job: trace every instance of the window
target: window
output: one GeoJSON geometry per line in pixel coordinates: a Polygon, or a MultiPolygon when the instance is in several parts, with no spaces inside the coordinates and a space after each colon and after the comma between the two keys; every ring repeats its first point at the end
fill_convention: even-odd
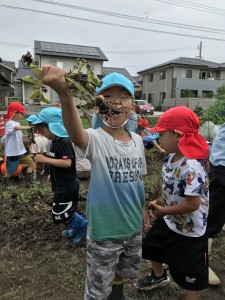
{"type": "Polygon", "coordinates": [[[213,95],[213,91],[204,91],[203,89],[202,94],[202,98],[212,98],[214,94],[213,95]]]}
{"type": "Polygon", "coordinates": [[[64,62],[61,61],[51,60],[50,59],[49,64],[52,65],[56,67],[64,68],[64,62]]]}
{"type": "Polygon", "coordinates": [[[150,94],[148,94],[148,103],[152,103],[153,101],[153,95],[155,94],[152,93],[150,94]]]}
{"type": "Polygon", "coordinates": [[[161,71],[160,74],[160,80],[162,80],[166,78],[166,71],[161,71]]]}
{"type": "Polygon", "coordinates": [[[143,98],[145,101],[146,97],[146,94],[143,94],[143,98]]]}
{"type": "Polygon", "coordinates": [[[64,68],[64,62],[60,61],[57,61],[56,64],[56,66],[60,68],[64,68]]]}
{"type": "Polygon", "coordinates": [[[192,70],[190,69],[182,69],[181,73],[181,77],[184,78],[192,78],[192,70]]]}
{"type": "Polygon", "coordinates": [[[198,97],[198,90],[192,90],[186,89],[182,89],[181,92],[180,97],[183,98],[194,98],[198,97]]]}
{"type": "Polygon", "coordinates": [[[89,64],[91,68],[92,71],[96,70],[95,69],[95,63],[93,62],[89,62],[89,64]]]}
{"type": "Polygon", "coordinates": [[[200,71],[199,75],[199,79],[213,79],[213,75],[212,72],[202,71],[200,71]]]}
{"type": "Polygon", "coordinates": [[[164,102],[164,100],[166,97],[166,92],[161,92],[159,98],[159,102],[160,104],[164,102]]]}
{"type": "Polygon", "coordinates": [[[152,73],[148,75],[148,82],[153,82],[153,73],[152,73]]]}

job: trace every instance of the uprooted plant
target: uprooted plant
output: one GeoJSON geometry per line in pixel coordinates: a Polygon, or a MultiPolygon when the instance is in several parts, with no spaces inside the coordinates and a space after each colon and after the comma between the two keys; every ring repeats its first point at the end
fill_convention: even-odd
{"type": "MultiPolygon", "coordinates": [[[[109,102],[105,100],[103,96],[100,95],[96,96],[96,88],[101,86],[102,82],[92,70],[88,62],[81,58],[77,58],[74,68],[65,75],[65,79],[68,84],[68,88],[72,96],[80,100],[84,100],[85,104],[79,106],[83,113],[85,118],[87,118],[90,122],[90,118],[87,112],[87,110],[94,107],[98,107],[100,116],[106,115],[106,119],[109,118],[114,118],[115,115],[122,114],[126,115],[122,106],[122,102],[117,99],[109,102]],[[86,74],[82,73],[85,69],[86,74]]],[[[45,97],[44,95],[47,91],[42,79],[42,71],[37,65],[33,64],[32,56],[28,50],[27,53],[22,56],[21,60],[24,66],[31,69],[36,77],[28,76],[22,77],[23,81],[28,82],[34,85],[34,89],[33,93],[29,97],[29,99],[33,100],[37,98],[41,101],[49,104],[50,100],[45,97]]]]}
{"type": "MultiPolygon", "coordinates": [[[[85,60],[81,58],[77,58],[75,61],[75,67],[66,74],[65,79],[67,81],[69,90],[72,96],[81,100],[85,101],[89,107],[94,107],[95,91],[96,87],[100,87],[102,83],[95,73],[91,69],[89,63],[85,60]],[[83,74],[82,71],[84,69],[86,70],[86,74],[83,74]]],[[[23,80],[30,83],[34,85],[34,92],[28,97],[31,99],[39,98],[41,102],[50,103],[50,100],[43,95],[48,91],[44,85],[42,78],[42,71],[37,65],[33,64],[32,56],[28,50],[27,54],[23,55],[21,59],[22,63],[33,71],[36,77],[28,76],[23,77],[23,80]]]]}

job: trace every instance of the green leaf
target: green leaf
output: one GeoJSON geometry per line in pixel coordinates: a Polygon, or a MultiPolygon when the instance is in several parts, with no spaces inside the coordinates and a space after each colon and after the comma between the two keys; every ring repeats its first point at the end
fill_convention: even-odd
{"type": "Polygon", "coordinates": [[[40,98],[41,94],[40,88],[39,90],[34,90],[33,92],[29,97],[29,99],[33,100],[37,98],[40,98]]]}
{"type": "Polygon", "coordinates": [[[38,81],[37,78],[36,78],[29,76],[24,76],[26,77],[22,77],[22,79],[23,81],[31,83],[35,85],[37,82],[38,81]]]}
{"type": "Polygon", "coordinates": [[[38,79],[41,79],[42,77],[42,71],[38,66],[34,65],[31,65],[29,66],[32,71],[36,74],[38,79]]]}
{"type": "Polygon", "coordinates": [[[45,103],[50,104],[51,101],[43,95],[43,92],[40,97],[40,101],[45,103]]]}

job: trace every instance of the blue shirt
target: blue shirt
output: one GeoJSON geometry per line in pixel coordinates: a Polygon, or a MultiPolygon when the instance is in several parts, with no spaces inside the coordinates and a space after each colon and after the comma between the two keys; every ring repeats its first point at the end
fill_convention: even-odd
{"type": "Polygon", "coordinates": [[[225,166],[225,124],[223,124],[220,128],[213,142],[209,159],[211,163],[215,166],[221,165],[225,166]]]}

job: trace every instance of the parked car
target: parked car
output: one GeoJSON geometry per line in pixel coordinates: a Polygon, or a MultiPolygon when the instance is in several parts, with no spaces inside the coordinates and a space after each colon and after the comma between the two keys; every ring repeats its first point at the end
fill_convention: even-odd
{"type": "Polygon", "coordinates": [[[149,103],[145,100],[134,100],[134,102],[135,112],[139,114],[154,114],[154,107],[149,103]]]}

